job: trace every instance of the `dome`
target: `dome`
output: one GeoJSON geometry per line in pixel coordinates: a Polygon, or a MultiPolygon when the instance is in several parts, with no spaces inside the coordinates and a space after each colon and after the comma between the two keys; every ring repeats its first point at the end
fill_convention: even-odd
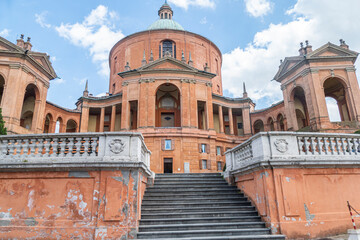
{"type": "Polygon", "coordinates": [[[148,30],[167,29],[176,30],[181,30],[183,31],[184,29],[180,24],[175,21],[171,19],[159,19],[156,21],[148,27],[148,30]]]}

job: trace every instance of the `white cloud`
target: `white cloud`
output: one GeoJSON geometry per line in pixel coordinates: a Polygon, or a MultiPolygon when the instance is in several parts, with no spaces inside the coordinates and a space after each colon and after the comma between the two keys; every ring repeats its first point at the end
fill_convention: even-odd
{"type": "Polygon", "coordinates": [[[187,10],[189,6],[197,6],[205,8],[210,8],[214,9],[216,6],[214,0],[169,0],[169,2],[177,6],[178,7],[185,8],[183,9],[187,10]]]}
{"type": "Polygon", "coordinates": [[[50,60],[52,61],[50,62],[55,62],[57,60],[56,56],[51,56],[50,60]]]}
{"type": "Polygon", "coordinates": [[[270,1],[266,0],[244,0],[246,5],[246,10],[251,16],[255,17],[259,17],[267,15],[272,9],[272,4],[270,1]]]}
{"type": "Polygon", "coordinates": [[[49,12],[45,11],[39,14],[35,14],[35,21],[43,28],[50,28],[51,26],[51,24],[46,23],[46,22],[45,18],[48,13],[49,12]]]}
{"type": "Polygon", "coordinates": [[[109,12],[108,8],[100,4],[96,9],[92,10],[90,14],[86,17],[82,23],[66,24],[63,23],[59,26],[55,28],[59,35],[70,41],[73,44],[88,49],[92,58],[93,62],[99,64],[99,74],[105,76],[109,76],[108,56],[110,50],[117,41],[124,37],[123,33],[119,30],[114,30],[114,25],[113,20],[117,18],[117,14],[114,12],[109,12]]]}
{"type": "Polygon", "coordinates": [[[207,24],[207,18],[205,17],[200,20],[200,24],[204,24],[202,25],[207,24]]]}
{"type": "Polygon", "coordinates": [[[56,78],[56,79],[51,81],[51,83],[58,85],[61,84],[65,83],[65,80],[61,78],[56,78]]]}
{"type": "Polygon", "coordinates": [[[98,94],[94,97],[102,97],[106,96],[106,93],[104,92],[99,94],[98,94]]]}
{"type": "Polygon", "coordinates": [[[5,28],[6,29],[4,29],[0,32],[0,36],[5,37],[7,37],[8,36],[10,31],[9,30],[5,28]]]}
{"type": "MultiPolygon", "coordinates": [[[[360,51],[360,34],[356,23],[360,21],[360,16],[357,11],[360,7],[360,1],[356,0],[348,0],[339,5],[337,0],[320,0],[316,1],[308,0],[298,0],[297,4],[290,10],[286,13],[293,16],[293,20],[285,24],[270,24],[268,28],[260,32],[256,33],[252,41],[244,48],[239,47],[223,55],[223,77],[224,89],[237,96],[241,96],[243,81],[247,83],[247,90],[250,97],[257,101],[266,98],[270,105],[273,101],[282,100],[282,94],[280,86],[277,82],[271,81],[278,70],[279,60],[285,57],[298,55],[299,43],[308,39],[313,48],[317,48],[330,41],[338,45],[338,39],[343,38],[349,44],[351,49],[360,51]]],[[[257,107],[266,107],[267,105],[257,107]]]]}

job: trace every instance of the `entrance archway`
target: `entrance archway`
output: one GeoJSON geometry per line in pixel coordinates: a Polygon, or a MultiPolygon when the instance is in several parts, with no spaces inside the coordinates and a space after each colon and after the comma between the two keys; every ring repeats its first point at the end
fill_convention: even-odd
{"type": "Polygon", "coordinates": [[[156,106],[155,104],[156,112],[156,127],[180,127],[181,123],[180,112],[180,91],[175,85],[168,83],[161,85],[158,89],[156,93],[156,106]]]}

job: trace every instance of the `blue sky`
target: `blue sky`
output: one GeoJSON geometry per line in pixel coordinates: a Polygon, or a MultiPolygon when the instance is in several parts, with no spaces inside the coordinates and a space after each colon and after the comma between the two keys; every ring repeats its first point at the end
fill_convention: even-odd
{"type": "MultiPolygon", "coordinates": [[[[309,40],[315,49],[329,41],[338,44],[338,39],[343,38],[353,50],[360,51],[360,32],[356,24],[360,22],[358,11],[360,4],[358,0],[333,0],[168,0],[174,11],[174,19],[187,30],[205,36],[217,44],[223,54],[223,85],[227,96],[239,96],[242,92],[242,82],[246,82],[249,95],[257,104],[257,109],[262,108],[282,99],[279,83],[270,82],[278,68],[280,60],[287,56],[297,55],[300,42],[309,40]]],[[[74,108],[74,104],[82,93],[87,78],[89,82],[89,91],[95,95],[102,94],[108,90],[108,75],[107,56],[111,46],[123,37],[145,29],[158,18],[157,12],[164,0],[101,1],[65,0],[59,1],[37,0],[0,0],[0,35],[13,42],[22,34],[31,38],[34,50],[48,53],[51,57],[52,63],[60,79],[52,81],[48,94],[48,100],[65,107],[74,108]]]]}

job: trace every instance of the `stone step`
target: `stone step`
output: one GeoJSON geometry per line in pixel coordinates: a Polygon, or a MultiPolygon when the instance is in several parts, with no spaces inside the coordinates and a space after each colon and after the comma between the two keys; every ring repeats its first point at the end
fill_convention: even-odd
{"type": "Polygon", "coordinates": [[[220,176],[217,177],[187,177],[179,178],[181,177],[165,178],[160,178],[156,177],[155,180],[155,182],[161,181],[159,182],[166,181],[226,181],[220,176]]]}
{"type": "Polygon", "coordinates": [[[141,210],[142,213],[148,213],[146,214],[155,213],[166,213],[170,212],[174,213],[185,212],[191,212],[195,211],[198,212],[217,211],[226,211],[230,210],[235,211],[243,211],[243,210],[247,211],[251,211],[255,210],[255,206],[226,206],[210,207],[206,208],[200,207],[184,208],[178,207],[169,208],[165,208],[161,206],[157,206],[159,207],[143,207],[141,210]]]}
{"type": "Polygon", "coordinates": [[[234,222],[230,223],[213,223],[191,224],[174,224],[152,225],[144,225],[139,227],[139,232],[146,232],[167,231],[191,230],[196,230],[217,229],[236,229],[257,228],[265,228],[265,224],[262,222],[234,222]]]}
{"type": "Polygon", "coordinates": [[[178,192],[169,193],[159,192],[147,192],[144,198],[147,197],[165,197],[169,196],[173,197],[182,198],[180,197],[189,198],[205,197],[220,196],[230,196],[228,197],[235,196],[239,196],[244,197],[244,194],[238,192],[233,190],[228,190],[230,191],[224,191],[220,192],[214,191],[198,191],[182,192],[178,193],[178,192]]]}
{"type": "Polygon", "coordinates": [[[195,199],[187,199],[181,198],[183,199],[175,199],[169,200],[163,199],[159,200],[149,199],[145,199],[143,200],[143,204],[153,203],[159,205],[170,203],[178,204],[193,203],[199,203],[197,202],[204,203],[215,203],[219,202],[226,203],[240,203],[247,202],[247,198],[243,197],[241,198],[222,198],[212,199],[200,198],[193,200],[195,199]]]}
{"type": "Polygon", "coordinates": [[[145,225],[151,225],[170,224],[185,224],[206,223],[215,223],[236,222],[246,222],[250,221],[252,222],[257,221],[261,222],[261,217],[259,216],[238,216],[234,217],[194,217],[189,219],[179,218],[157,219],[141,219],[140,222],[140,226],[145,225]]]}
{"type": "Polygon", "coordinates": [[[209,194],[211,195],[216,194],[225,194],[229,193],[233,194],[235,193],[242,194],[238,189],[230,188],[224,189],[220,188],[214,189],[208,189],[204,190],[200,189],[193,190],[183,189],[160,189],[152,188],[154,189],[147,188],[145,192],[145,196],[153,194],[171,194],[176,195],[176,194],[180,195],[184,194],[187,195],[200,194],[198,195],[209,194]]]}
{"type": "Polygon", "coordinates": [[[251,206],[251,204],[249,201],[245,201],[241,202],[237,201],[231,202],[220,201],[213,203],[215,202],[203,203],[199,202],[183,203],[171,203],[173,202],[164,203],[160,204],[155,202],[148,203],[148,202],[142,204],[143,207],[152,207],[150,206],[159,207],[184,207],[188,208],[195,207],[201,207],[206,208],[210,207],[223,206],[251,206]]]}
{"type": "Polygon", "coordinates": [[[209,181],[204,181],[200,180],[198,181],[155,181],[154,183],[154,187],[165,185],[170,185],[174,186],[181,185],[198,185],[196,186],[204,185],[208,185],[206,186],[213,185],[228,185],[228,183],[223,180],[217,181],[219,180],[213,181],[215,180],[209,181]]]}
{"type": "Polygon", "coordinates": [[[174,174],[156,174],[156,178],[171,178],[182,177],[180,178],[187,177],[221,177],[223,176],[219,173],[178,173],[174,174]]]}
{"type": "Polygon", "coordinates": [[[257,211],[252,210],[254,211],[225,211],[219,212],[215,211],[201,212],[191,212],[171,213],[173,212],[165,213],[152,213],[148,214],[146,213],[142,213],[142,219],[157,219],[178,218],[187,218],[214,217],[223,217],[250,216],[256,216],[258,215],[257,211]]]}
{"type": "Polygon", "coordinates": [[[155,197],[147,196],[143,198],[143,203],[146,202],[154,201],[163,202],[175,201],[176,202],[182,201],[187,202],[196,201],[200,201],[204,202],[224,200],[224,201],[228,200],[239,201],[246,201],[249,199],[246,197],[233,195],[228,197],[224,196],[196,196],[184,197],[180,198],[177,196],[165,196],[161,197],[157,196],[155,197]]]}
{"type": "Polygon", "coordinates": [[[221,229],[209,230],[211,229],[205,230],[199,230],[177,231],[169,231],[147,232],[139,232],[137,237],[138,239],[149,238],[153,238],[158,239],[174,237],[198,237],[227,236],[251,235],[253,234],[255,235],[259,235],[270,234],[270,230],[265,228],[253,228],[251,229],[221,229]]]}
{"type": "Polygon", "coordinates": [[[206,186],[207,185],[201,186],[195,186],[197,185],[191,186],[177,186],[175,187],[171,185],[164,185],[160,186],[152,187],[147,188],[146,192],[147,191],[151,192],[153,190],[157,190],[170,191],[186,190],[186,191],[205,190],[216,190],[220,191],[224,189],[228,190],[229,189],[237,190],[235,186],[223,185],[215,185],[209,184],[206,186]]]}
{"type": "MultiPolygon", "coordinates": [[[[162,240],[284,240],[287,238],[283,235],[244,235],[240,236],[216,236],[196,237],[191,237],[181,238],[183,237],[175,238],[162,238],[162,240]]],[[[150,239],[142,239],[145,240],[154,240],[154,238],[150,239]]]]}

